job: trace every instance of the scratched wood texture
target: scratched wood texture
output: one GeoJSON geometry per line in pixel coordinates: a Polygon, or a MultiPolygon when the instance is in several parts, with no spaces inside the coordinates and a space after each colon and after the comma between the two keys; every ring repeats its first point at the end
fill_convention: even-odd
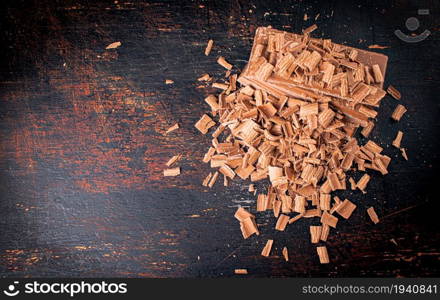
{"type": "MultiPolygon", "coordinates": [[[[440,275],[440,235],[438,230],[439,112],[438,88],[439,6],[438,1],[230,1],[62,1],[2,1],[1,23],[0,112],[0,276],[5,277],[230,277],[235,268],[247,268],[253,277],[315,276],[328,277],[354,276],[417,277],[440,275]],[[262,235],[243,240],[233,213],[238,204],[255,210],[255,197],[246,191],[249,182],[233,182],[228,189],[219,183],[210,191],[199,185],[210,169],[200,161],[211,140],[198,133],[192,125],[209,108],[202,100],[211,91],[194,80],[206,71],[218,79],[225,74],[214,60],[221,54],[239,69],[243,68],[249,54],[255,28],[263,25],[296,32],[314,23],[320,25],[314,36],[331,37],[334,41],[366,49],[374,43],[387,48],[374,50],[390,56],[386,84],[393,83],[402,93],[408,112],[399,123],[391,122],[389,116],[398,102],[388,97],[383,102],[372,138],[385,148],[384,152],[393,158],[388,176],[373,173],[367,194],[348,192],[340,196],[349,198],[359,206],[349,220],[339,222],[338,228],[332,231],[327,245],[332,264],[320,266],[313,246],[309,242],[308,226],[318,220],[300,220],[282,233],[273,231],[275,220],[269,212],[256,214],[262,235]],[[405,19],[417,15],[417,8],[430,8],[430,16],[419,16],[420,32],[427,27],[432,36],[417,45],[401,42],[392,32],[399,28],[406,33],[405,19]],[[163,179],[164,162],[177,153],[183,154],[181,177],[163,179]],[[410,159],[407,163],[390,144],[399,128],[405,132],[403,142],[410,159]],[[275,240],[271,258],[263,258],[259,254],[268,237],[275,240]],[[373,205],[383,221],[373,226],[366,215],[366,208],[373,205]],[[216,41],[211,57],[203,56],[203,50],[209,37],[216,41]],[[163,132],[177,121],[182,128],[166,137],[163,132]],[[288,246],[291,261],[284,262],[280,254],[283,246],[288,246]],[[106,45],[121,40],[122,46],[113,50],[105,50],[106,45]],[[174,79],[174,84],[165,86],[164,79],[174,79]]],[[[257,187],[261,192],[268,182],[258,182],[257,187]]]]}

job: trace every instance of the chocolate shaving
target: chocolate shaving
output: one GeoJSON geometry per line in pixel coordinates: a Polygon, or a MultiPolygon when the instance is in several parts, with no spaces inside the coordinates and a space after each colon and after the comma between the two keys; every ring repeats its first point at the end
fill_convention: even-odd
{"type": "Polygon", "coordinates": [[[400,148],[401,142],[403,137],[403,133],[402,131],[398,131],[398,132],[395,138],[392,143],[393,146],[397,148],[400,148]]]}
{"type": "Polygon", "coordinates": [[[178,155],[176,155],[171,158],[167,161],[166,165],[169,167],[179,160],[181,159],[182,155],[180,154],[178,155]]]}
{"type": "Polygon", "coordinates": [[[210,39],[208,42],[204,52],[207,57],[210,53],[212,49],[214,43],[213,40],[210,39]]]}
{"type": "Polygon", "coordinates": [[[402,99],[401,98],[401,94],[394,86],[390,85],[387,89],[387,92],[394,98],[398,100],[402,99]]]}
{"type": "Polygon", "coordinates": [[[174,131],[180,128],[178,123],[175,124],[166,130],[165,135],[166,135],[172,132],[173,131],[174,131]]]}
{"type": "Polygon", "coordinates": [[[329,258],[327,250],[328,249],[324,246],[319,246],[321,247],[317,247],[317,253],[319,257],[320,262],[321,264],[325,264],[329,263],[329,258]]]}
{"type": "Polygon", "coordinates": [[[403,115],[407,110],[406,109],[403,105],[400,104],[399,103],[392,114],[391,118],[396,121],[399,121],[403,115]]]}
{"type": "Polygon", "coordinates": [[[225,68],[229,70],[231,70],[233,66],[231,64],[226,61],[224,57],[220,56],[217,60],[217,63],[224,67],[225,68]]]}
{"type": "Polygon", "coordinates": [[[379,223],[379,219],[373,207],[371,207],[367,209],[367,212],[370,218],[373,222],[375,224],[379,223]]]}
{"type": "Polygon", "coordinates": [[[270,254],[271,249],[273,244],[273,240],[269,239],[263,249],[261,253],[262,256],[268,257],[270,254]]]}
{"type": "Polygon", "coordinates": [[[116,41],[118,42],[114,42],[108,45],[105,49],[114,49],[120,47],[122,45],[120,41],[116,41]]]}
{"type": "Polygon", "coordinates": [[[283,247],[282,252],[284,258],[287,263],[289,260],[288,250],[287,247],[283,247]]]}
{"type": "Polygon", "coordinates": [[[177,168],[166,169],[163,171],[163,175],[167,177],[177,176],[180,175],[180,167],[175,167],[177,168]]]}

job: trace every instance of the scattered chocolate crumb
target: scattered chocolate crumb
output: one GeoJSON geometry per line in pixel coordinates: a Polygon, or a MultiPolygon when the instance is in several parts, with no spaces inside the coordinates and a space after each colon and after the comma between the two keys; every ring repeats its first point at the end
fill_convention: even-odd
{"type": "Polygon", "coordinates": [[[170,176],[170,177],[172,176],[176,176],[180,175],[180,167],[175,167],[177,168],[166,169],[163,171],[163,175],[167,177],[170,176]]]}
{"type": "Polygon", "coordinates": [[[123,44],[119,41],[115,42],[114,42],[108,45],[105,49],[114,49],[119,47],[123,44]]]}
{"type": "Polygon", "coordinates": [[[372,44],[374,45],[369,45],[368,48],[371,49],[382,49],[391,48],[388,46],[383,46],[376,44],[372,44]]]}
{"type": "Polygon", "coordinates": [[[282,252],[284,258],[287,263],[289,260],[288,250],[287,247],[283,247],[282,252]]]}
{"type": "Polygon", "coordinates": [[[167,135],[167,134],[171,133],[171,132],[176,130],[180,128],[178,123],[175,124],[166,130],[165,134],[167,135]]]}
{"type": "Polygon", "coordinates": [[[379,223],[379,219],[374,209],[374,207],[371,207],[367,209],[367,212],[370,218],[374,224],[375,224],[379,223]]]}
{"type": "Polygon", "coordinates": [[[399,121],[403,115],[407,110],[406,109],[403,105],[400,104],[399,103],[392,114],[391,118],[396,121],[399,121]]]}
{"type": "Polygon", "coordinates": [[[271,249],[273,244],[273,240],[269,239],[263,249],[261,253],[262,256],[268,257],[270,254],[271,249]]]}
{"type": "Polygon", "coordinates": [[[321,264],[325,264],[329,263],[329,258],[327,250],[328,249],[324,246],[319,246],[321,247],[317,247],[317,251],[319,258],[321,264]]]}
{"type": "Polygon", "coordinates": [[[206,56],[210,56],[209,55],[212,49],[214,42],[212,39],[210,39],[207,44],[206,49],[205,47],[205,52],[204,52],[206,56]]]}
{"type": "Polygon", "coordinates": [[[401,94],[396,88],[391,85],[387,88],[388,95],[389,94],[394,98],[397,100],[400,100],[401,98],[401,94]]]}

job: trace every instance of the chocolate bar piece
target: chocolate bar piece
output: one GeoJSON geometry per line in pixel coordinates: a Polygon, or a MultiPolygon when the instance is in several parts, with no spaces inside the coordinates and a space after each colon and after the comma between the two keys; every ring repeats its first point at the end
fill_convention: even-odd
{"type": "Polygon", "coordinates": [[[325,96],[332,97],[351,102],[353,106],[360,103],[377,107],[385,94],[382,88],[385,76],[388,57],[381,54],[334,43],[327,39],[318,39],[312,38],[307,34],[302,35],[281,31],[267,27],[259,27],[256,32],[249,62],[242,73],[238,80],[242,84],[269,91],[275,96],[287,96],[311,101],[315,101],[325,96]]]}

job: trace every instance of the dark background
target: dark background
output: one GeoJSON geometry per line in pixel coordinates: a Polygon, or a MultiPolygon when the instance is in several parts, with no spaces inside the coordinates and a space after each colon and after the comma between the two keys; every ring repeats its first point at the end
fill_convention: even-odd
{"type": "MultiPolygon", "coordinates": [[[[332,277],[351,276],[420,277],[440,275],[439,199],[438,194],[439,150],[439,1],[214,1],[3,1],[1,16],[0,117],[0,277],[98,277],[232,277],[234,268],[247,268],[252,276],[309,276],[332,277]],[[200,186],[210,167],[200,161],[210,143],[209,136],[200,135],[193,125],[208,108],[202,99],[211,91],[195,80],[206,71],[216,78],[224,77],[224,70],[214,62],[222,54],[240,70],[247,61],[256,27],[268,25],[296,33],[315,23],[320,26],[313,36],[331,38],[336,42],[365,49],[374,44],[387,47],[373,50],[390,56],[385,85],[392,84],[402,92],[402,101],[408,111],[398,124],[389,118],[398,101],[388,96],[384,99],[371,138],[385,147],[384,153],[393,158],[386,177],[373,172],[367,194],[347,192],[343,195],[359,205],[350,220],[341,220],[326,242],[332,264],[320,265],[315,250],[309,241],[308,226],[320,221],[307,219],[288,226],[285,232],[274,232],[275,219],[270,212],[256,214],[262,235],[242,240],[238,222],[232,216],[238,204],[255,208],[255,197],[246,191],[249,183],[236,179],[227,189],[219,181],[211,191],[200,186]],[[412,15],[421,21],[416,34],[428,28],[432,33],[427,40],[416,44],[404,43],[393,34],[399,28],[406,34],[405,20],[412,15]],[[172,178],[162,177],[165,161],[182,152],[182,175],[172,178]],[[404,131],[403,147],[407,148],[409,162],[404,161],[398,150],[390,146],[398,129],[404,131]],[[259,256],[267,238],[275,238],[274,247],[270,259],[259,256]],[[368,206],[374,206],[382,222],[373,226],[366,213],[368,206]],[[203,53],[208,38],[214,39],[216,45],[208,58],[203,53]],[[162,133],[177,121],[182,128],[166,137],[162,133]],[[285,262],[281,256],[281,248],[288,246],[291,262],[285,262]],[[119,40],[123,45],[115,50],[105,50],[106,45],[119,40]],[[430,9],[430,16],[416,16],[419,8],[430,9]],[[173,79],[175,84],[165,86],[164,79],[173,79]]],[[[257,187],[261,192],[268,182],[258,182],[257,187]]]]}

